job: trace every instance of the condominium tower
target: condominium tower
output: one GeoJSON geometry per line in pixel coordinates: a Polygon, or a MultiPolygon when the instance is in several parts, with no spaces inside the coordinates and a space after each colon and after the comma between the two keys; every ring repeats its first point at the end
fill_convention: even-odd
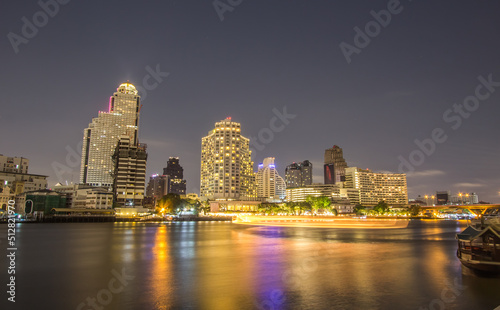
{"type": "Polygon", "coordinates": [[[233,122],[230,117],[216,123],[214,129],[210,131],[207,136],[202,138],[200,194],[201,198],[210,199],[250,199],[256,197],[255,188],[255,175],[253,171],[253,163],[251,159],[251,152],[249,148],[249,139],[241,135],[241,128],[240,123],[233,122]]]}
{"type": "Polygon", "coordinates": [[[283,201],[286,197],[286,189],[285,182],[281,176],[278,173],[274,162],[275,158],[269,157],[264,159],[262,164],[259,165],[258,171],[256,175],[257,193],[257,197],[266,199],[270,201],[283,201]]]}
{"type": "Polygon", "coordinates": [[[82,151],[80,183],[95,186],[102,186],[111,187],[113,184],[114,167],[112,158],[118,143],[119,137],[124,135],[128,136],[130,145],[137,146],[138,142],[138,131],[140,107],[140,97],[134,85],[127,82],[120,85],[115,93],[110,98],[108,112],[99,111],[98,117],[92,119],[92,121],[84,131],[82,151]]]}

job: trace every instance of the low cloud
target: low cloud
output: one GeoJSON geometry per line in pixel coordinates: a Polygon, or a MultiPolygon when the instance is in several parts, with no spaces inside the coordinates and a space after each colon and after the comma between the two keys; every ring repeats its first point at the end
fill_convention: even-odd
{"type": "Polygon", "coordinates": [[[482,187],[485,185],[481,183],[457,183],[453,185],[455,186],[454,187],[468,188],[473,187],[482,187]]]}
{"type": "Polygon", "coordinates": [[[445,172],[441,170],[425,170],[421,171],[417,171],[413,172],[407,174],[407,177],[427,177],[436,176],[445,175],[445,172]]]}

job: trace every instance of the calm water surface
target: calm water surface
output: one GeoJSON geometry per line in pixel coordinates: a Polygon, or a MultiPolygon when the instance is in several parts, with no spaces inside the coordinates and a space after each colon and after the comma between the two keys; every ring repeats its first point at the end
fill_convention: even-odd
{"type": "MultiPolygon", "coordinates": [[[[228,223],[113,223],[19,224],[17,230],[17,303],[7,305],[5,288],[1,294],[0,309],[259,309],[493,309],[500,305],[500,277],[485,278],[463,269],[455,256],[456,248],[455,234],[466,226],[465,222],[441,221],[412,221],[407,229],[395,230],[334,229],[244,226],[228,223]],[[87,305],[88,298],[97,300],[94,307],[87,305]],[[124,273],[127,278],[119,280],[115,274],[124,273]]],[[[3,254],[0,260],[2,271],[2,286],[7,287],[6,258],[3,254]]],[[[0,227],[5,235],[6,224],[0,227]]],[[[6,248],[5,238],[1,244],[6,248]]]]}

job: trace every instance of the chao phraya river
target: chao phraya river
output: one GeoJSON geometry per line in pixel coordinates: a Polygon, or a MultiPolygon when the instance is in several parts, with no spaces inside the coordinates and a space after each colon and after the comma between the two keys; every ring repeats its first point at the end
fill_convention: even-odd
{"type": "MultiPolygon", "coordinates": [[[[7,305],[6,289],[2,290],[1,309],[118,309],[122,310],[135,309],[429,309],[493,309],[500,305],[500,277],[480,277],[467,270],[463,270],[455,255],[457,247],[455,234],[467,227],[465,222],[428,220],[424,221],[414,220],[404,229],[361,229],[249,226],[223,222],[144,223],[83,223],[17,224],[16,303],[7,305]]],[[[0,262],[5,271],[8,263],[6,255],[2,255],[0,262]]],[[[2,271],[3,287],[7,282],[7,273],[2,271]]]]}

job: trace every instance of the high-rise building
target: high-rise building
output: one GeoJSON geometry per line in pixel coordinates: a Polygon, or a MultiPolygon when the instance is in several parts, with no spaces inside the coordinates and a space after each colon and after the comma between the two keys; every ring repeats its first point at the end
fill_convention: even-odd
{"type": "Polygon", "coordinates": [[[119,137],[124,135],[128,136],[131,146],[137,146],[138,142],[138,131],[140,107],[140,97],[134,85],[127,82],[120,85],[115,93],[110,98],[108,112],[99,111],[98,117],[92,119],[92,121],[84,131],[82,153],[80,183],[95,186],[104,186],[109,187],[113,186],[113,172],[114,168],[112,157],[117,146],[119,137]]]}
{"type": "Polygon", "coordinates": [[[307,160],[300,163],[293,163],[287,166],[285,170],[285,174],[286,186],[287,188],[296,187],[301,187],[311,185],[313,180],[312,175],[312,169],[313,167],[311,162],[307,160]]]}
{"type": "Polygon", "coordinates": [[[183,169],[179,162],[179,157],[170,157],[167,163],[167,167],[163,168],[163,174],[168,176],[168,193],[172,193],[180,195],[186,195],[186,180],[183,179],[183,169]]]}
{"type": "Polygon", "coordinates": [[[210,199],[250,199],[256,197],[255,188],[255,174],[253,170],[253,163],[251,159],[251,152],[249,148],[249,139],[241,135],[241,128],[240,123],[233,122],[230,117],[216,123],[214,129],[210,131],[207,136],[202,138],[200,194],[201,198],[210,199]]]}
{"type": "Polygon", "coordinates": [[[264,159],[262,164],[259,165],[257,175],[256,173],[257,195],[258,198],[264,198],[270,201],[283,201],[286,197],[286,189],[285,182],[281,176],[280,177],[278,173],[274,162],[275,158],[269,157],[264,159]]]}
{"type": "Polygon", "coordinates": [[[144,198],[145,187],[146,165],[147,158],[146,145],[142,144],[134,144],[132,140],[127,136],[121,136],[117,146],[113,155],[113,159],[115,166],[113,178],[114,180],[113,189],[115,196],[116,207],[142,207],[144,198]]]}
{"type": "Polygon", "coordinates": [[[346,168],[344,188],[353,188],[359,190],[359,196],[355,199],[351,199],[351,203],[356,204],[360,204],[366,206],[370,206],[378,204],[382,200],[391,205],[404,205],[408,204],[408,196],[406,176],[405,174],[388,173],[375,173],[367,169],[366,170],[355,167],[346,168]]]}
{"type": "Polygon", "coordinates": [[[168,187],[169,177],[165,175],[161,175],[155,174],[151,176],[146,189],[146,196],[152,199],[153,206],[157,204],[155,203],[164,196],[168,194],[168,187]]]}
{"type": "Polygon", "coordinates": [[[324,184],[334,184],[345,181],[345,170],[347,167],[346,161],[343,157],[343,149],[335,145],[331,148],[325,150],[324,159],[324,184]]]}

